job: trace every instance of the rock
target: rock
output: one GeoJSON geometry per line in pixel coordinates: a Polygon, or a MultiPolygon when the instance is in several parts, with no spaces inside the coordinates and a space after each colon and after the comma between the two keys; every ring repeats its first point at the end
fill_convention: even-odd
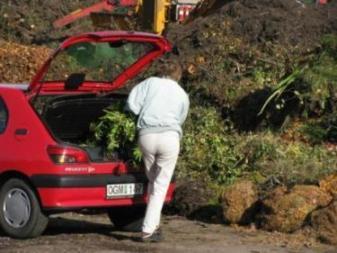
{"type": "Polygon", "coordinates": [[[256,210],[255,205],[258,199],[258,192],[256,186],[253,182],[249,181],[240,181],[226,188],[223,194],[222,200],[223,212],[223,217],[226,222],[234,224],[247,224],[251,222],[256,210]]]}
{"type": "Polygon", "coordinates": [[[337,174],[333,174],[335,175],[331,175],[326,178],[325,178],[319,182],[319,185],[322,190],[332,195],[334,199],[337,199],[337,174]]]}
{"type": "Polygon", "coordinates": [[[319,187],[311,185],[298,185],[287,191],[286,187],[278,187],[263,201],[261,214],[259,218],[259,225],[264,229],[271,231],[292,232],[302,227],[310,213],[318,207],[325,207],[331,202],[332,198],[329,194],[321,190],[319,187]]]}
{"type": "Polygon", "coordinates": [[[337,245],[337,201],[335,201],[332,203],[327,207],[313,212],[311,218],[311,222],[313,227],[316,229],[320,239],[325,242],[332,244],[337,245]]]}

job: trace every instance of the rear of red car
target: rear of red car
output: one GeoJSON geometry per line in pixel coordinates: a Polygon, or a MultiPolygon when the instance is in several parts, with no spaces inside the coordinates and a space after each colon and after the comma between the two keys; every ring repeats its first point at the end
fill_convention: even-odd
{"type": "MultiPolygon", "coordinates": [[[[6,118],[0,138],[0,171],[1,175],[0,210],[0,224],[6,233],[14,237],[24,238],[36,236],[43,232],[46,225],[46,215],[55,212],[88,208],[107,208],[110,218],[118,225],[124,225],[140,217],[146,203],[147,179],[142,168],[131,166],[125,155],[117,153],[112,155],[108,153],[104,147],[87,145],[91,135],[90,124],[98,120],[104,113],[105,109],[117,103],[124,103],[127,96],[125,86],[135,84],[137,75],[149,65],[152,61],[171,49],[170,44],[164,39],[155,35],[140,33],[118,32],[100,32],[73,37],[64,42],[42,68],[26,91],[10,88],[0,88],[0,99],[6,111],[6,118]],[[123,221],[122,215],[127,213],[128,217],[123,221]],[[19,205],[22,211],[16,211],[19,205]]],[[[167,195],[167,202],[172,198],[174,187],[172,182],[167,195]]]]}

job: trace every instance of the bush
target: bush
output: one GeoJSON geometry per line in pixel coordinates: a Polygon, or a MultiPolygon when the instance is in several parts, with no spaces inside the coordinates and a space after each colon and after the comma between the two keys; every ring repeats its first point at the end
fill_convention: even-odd
{"type": "Polygon", "coordinates": [[[337,170],[337,155],[336,151],[329,151],[322,145],[311,146],[301,141],[290,141],[283,138],[280,134],[269,132],[238,134],[230,127],[230,123],[223,120],[213,107],[192,107],[187,123],[186,123],[182,146],[182,150],[177,172],[180,177],[200,177],[207,178],[213,183],[220,184],[229,184],[235,181],[239,178],[247,178],[255,180],[258,183],[263,183],[271,178],[276,178],[277,181],[285,185],[291,185],[297,183],[315,183],[321,177],[329,174],[337,170]]]}
{"type": "Polygon", "coordinates": [[[323,146],[311,146],[299,141],[295,142],[290,141],[286,141],[279,136],[271,133],[261,133],[256,135],[249,134],[246,136],[241,136],[240,146],[238,147],[237,152],[244,152],[246,158],[244,166],[244,171],[248,176],[255,175],[250,172],[258,172],[266,179],[277,178],[279,182],[285,185],[291,185],[297,183],[316,183],[319,178],[325,175],[327,175],[337,170],[337,162],[336,151],[329,151],[323,146]]]}
{"type": "Polygon", "coordinates": [[[303,134],[307,137],[311,144],[321,144],[325,142],[337,143],[337,115],[336,113],[332,113],[324,116],[320,118],[315,120],[309,121],[303,126],[301,130],[303,134]]]}
{"type": "Polygon", "coordinates": [[[178,174],[181,176],[201,174],[220,184],[229,183],[236,179],[242,172],[238,163],[242,158],[240,154],[235,153],[235,140],[227,133],[230,131],[230,127],[226,126],[226,122],[221,119],[221,117],[215,109],[211,107],[205,107],[198,106],[191,108],[190,114],[185,126],[185,133],[183,139],[181,156],[178,165],[178,174]]]}

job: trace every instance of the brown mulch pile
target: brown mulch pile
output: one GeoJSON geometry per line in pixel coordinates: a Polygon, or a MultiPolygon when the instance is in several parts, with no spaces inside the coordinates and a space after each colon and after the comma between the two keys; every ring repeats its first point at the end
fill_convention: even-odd
{"type": "Polygon", "coordinates": [[[62,0],[49,1],[41,0],[27,0],[11,1],[2,1],[0,7],[0,34],[2,39],[9,41],[13,41],[25,44],[44,44],[57,42],[63,38],[64,36],[85,31],[92,29],[90,19],[82,19],[65,28],[60,29],[56,29],[51,25],[54,21],[80,8],[84,8],[98,1],[94,0],[72,0],[74,1],[62,0]]]}
{"type": "Polygon", "coordinates": [[[217,0],[212,9],[195,14],[191,20],[182,26],[172,25],[168,31],[168,38],[177,46],[186,75],[186,83],[191,86],[191,90],[200,93],[213,102],[225,107],[231,107],[238,99],[243,97],[255,90],[274,85],[287,74],[292,72],[293,67],[306,60],[308,54],[315,52],[323,35],[329,33],[335,33],[337,29],[337,4],[317,7],[308,5],[304,6],[293,0],[247,0],[223,1],[217,0]],[[259,75],[259,73],[269,73],[271,76],[259,75]]]}
{"type": "Polygon", "coordinates": [[[312,213],[311,222],[313,226],[317,231],[320,239],[325,242],[332,244],[337,245],[337,201],[335,201],[332,203],[327,207],[323,209],[320,209],[312,213]]]}
{"type": "MultiPolygon", "coordinates": [[[[287,115],[295,115],[301,106],[298,100],[293,99],[280,110],[273,101],[263,115],[258,115],[261,109],[277,84],[298,69],[311,62],[318,54],[322,48],[322,38],[327,34],[337,34],[337,5],[334,1],[326,6],[303,5],[294,0],[239,0],[231,1],[215,0],[215,4],[210,9],[201,9],[186,23],[182,25],[171,25],[168,30],[168,37],[176,46],[184,72],[183,85],[195,102],[201,105],[210,105],[217,108],[225,117],[229,117],[234,124],[235,128],[241,131],[253,131],[268,126],[278,128],[283,125],[287,115]]],[[[290,93],[288,97],[297,97],[290,93]]]]}
{"type": "Polygon", "coordinates": [[[211,189],[207,183],[200,180],[190,179],[186,180],[178,181],[175,192],[175,195],[173,200],[166,209],[165,212],[169,214],[177,214],[188,217],[194,219],[204,220],[210,222],[219,222],[219,219],[221,219],[221,210],[217,207],[211,205],[209,200],[213,200],[217,198],[217,193],[212,189],[211,189]]]}
{"type": "MultiPolygon", "coordinates": [[[[294,0],[245,0],[227,1],[217,0],[211,9],[205,13],[201,12],[199,16],[197,12],[184,26],[176,26],[169,31],[169,36],[173,42],[177,42],[180,47],[186,50],[191,45],[192,52],[195,47],[190,43],[189,38],[210,37],[205,35],[215,31],[219,29],[229,27],[223,32],[243,38],[248,42],[259,43],[263,44],[269,41],[284,45],[290,44],[294,46],[303,45],[311,46],[315,43],[318,42],[323,34],[334,32],[337,30],[337,4],[335,2],[325,6],[316,7],[313,5],[303,5],[294,0]]],[[[211,43],[205,45],[207,47],[214,47],[215,45],[211,43]]],[[[213,42],[210,38],[207,42],[213,42]]]]}
{"type": "Polygon", "coordinates": [[[297,185],[290,189],[286,189],[286,187],[279,187],[272,191],[267,198],[263,200],[263,207],[262,211],[259,215],[259,217],[262,228],[272,231],[289,232],[293,232],[301,228],[312,211],[318,208],[326,207],[331,202],[332,198],[328,193],[313,185],[297,185]]]}
{"type": "Polygon", "coordinates": [[[30,46],[26,46],[14,43],[0,41],[0,82],[19,83],[25,82],[29,82],[36,73],[36,72],[42,65],[47,59],[51,51],[49,48],[44,47],[30,46]]]}
{"type": "MultiPolygon", "coordinates": [[[[233,24],[231,28],[233,34],[244,37],[249,41],[259,43],[267,41],[274,41],[278,43],[285,44],[289,43],[295,45],[303,43],[308,44],[315,43],[320,37],[320,35],[333,31],[337,28],[337,20],[336,16],[337,6],[335,2],[325,6],[306,5],[302,4],[295,0],[244,0],[226,1],[218,0],[206,11],[200,10],[195,15],[192,19],[196,19],[196,17],[201,16],[206,20],[210,17],[215,17],[219,18],[218,22],[226,18],[233,24]]],[[[200,19],[195,22],[200,22],[200,19]]]]}
{"type": "Polygon", "coordinates": [[[248,180],[243,180],[229,186],[225,189],[221,199],[222,203],[223,211],[223,217],[225,222],[233,224],[248,224],[253,221],[253,217],[256,211],[256,204],[258,200],[258,191],[256,185],[252,182],[248,180]]]}

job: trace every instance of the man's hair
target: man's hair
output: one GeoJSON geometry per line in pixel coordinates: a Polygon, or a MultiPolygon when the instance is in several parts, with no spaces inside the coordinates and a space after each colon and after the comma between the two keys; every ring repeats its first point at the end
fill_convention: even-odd
{"type": "Polygon", "coordinates": [[[170,59],[166,59],[168,60],[164,60],[161,65],[159,71],[160,71],[162,76],[168,77],[178,82],[181,79],[182,75],[182,68],[178,61],[176,60],[170,59]]]}

